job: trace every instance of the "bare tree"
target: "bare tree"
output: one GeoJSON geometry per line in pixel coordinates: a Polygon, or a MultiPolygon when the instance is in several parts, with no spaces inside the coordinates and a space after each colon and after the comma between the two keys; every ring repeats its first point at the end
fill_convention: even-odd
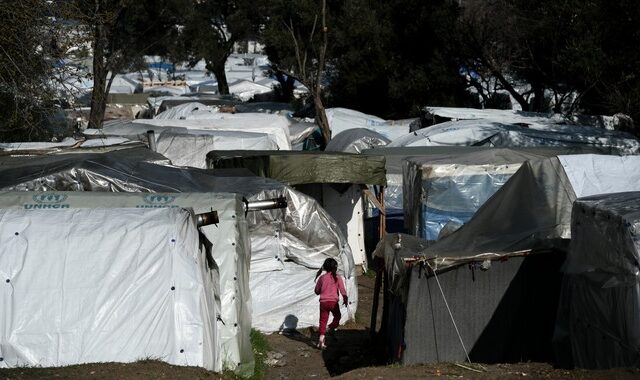
{"type": "Polygon", "coordinates": [[[275,62],[275,70],[287,77],[293,77],[303,84],[309,91],[313,101],[316,117],[316,121],[322,132],[326,144],[331,140],[331,133],[323,101],[324,77],[326,68],[329,45],[329,31],[327,21],[328,13],[326,0],[322,0],[319,7],[315,1],[298,2],[296,9],[292,9],[285,4],[276,2],[273,8],[275,17],[271,18],[266,35],[267,42],[272,52],[269,57],[275,62]]]}

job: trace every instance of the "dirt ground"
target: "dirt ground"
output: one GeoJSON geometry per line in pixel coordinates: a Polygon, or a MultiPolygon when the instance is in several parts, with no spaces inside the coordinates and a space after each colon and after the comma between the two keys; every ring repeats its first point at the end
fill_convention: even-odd
{"type": "MultiPolygon", "coordinates": [[[[376,366],[374,346],[370,337],[369,324],[372,306],[374,279],[362,275],[359,279],[359,305],[355,320],[341,327],[334,336],[328,336],[328,348],[323,351],[316,350],[317,333],[315,329],[307,329],[287,334],[272,334],[265,337],[271,349],[265,354],[267,365],[266,379],[325,379],[331,377],[338,379],[427,379],[436,378],[459,379],[524,379],[640,379],[640,369],[616,369],[604,371],[574,370],[558,369],[547,363],[525,363],[488,365],[484,366],[448,363],[406,367],[397,365],[385,366],[376,366]]],[[[0,370],[0,379],[210,379],[235,380],[235,376],[216,374],[200,368],[174,366],[155,361],[143,361],[129,364],[110,363],[81,365],[59,368],[19,368],[8,370],[0,370]]]]}

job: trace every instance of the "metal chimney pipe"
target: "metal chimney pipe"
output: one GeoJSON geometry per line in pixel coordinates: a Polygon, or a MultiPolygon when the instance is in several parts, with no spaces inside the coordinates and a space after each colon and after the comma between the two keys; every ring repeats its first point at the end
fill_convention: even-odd
{"type": "Polygon", "coordinates": [[[275,198],[267,200],[257,201],[250,201],[244,200],[245,204],[245,212],[266,210],[286,208],[287,206],[287,201],[285,197],[278,197],[280,198],[275,198]]]}
{"type": "Polygon", "coordinates": [[[213,211],[209,212],[200,214],[196,214],[196,221],[197,227],[200,227],[219,223],[219,219],[217,211],[213,211]]]}

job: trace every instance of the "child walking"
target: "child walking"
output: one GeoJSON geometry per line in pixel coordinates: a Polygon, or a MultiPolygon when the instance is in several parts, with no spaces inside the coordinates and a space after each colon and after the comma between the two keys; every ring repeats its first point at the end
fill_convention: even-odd
{"type": "Polygon", "coordinates": [[[339,294],[342,294],[343,303],[346,307],[348,304],[348,299],[343,280],[341,276],[337,275],[338,262],[332,258],[327,258],[318,272],[316,276],[316,280],[315,293],[320,296],[319,341],[317,346],[320,350],[326,348],[325,341],[325,336],[329,314],[333,314],[333,321],[328,325],[329,329],[334,329],[338,327],[341,316],[339,304],[339,294]],[[323,269],[326,273],[321,276],[323,269]]]}

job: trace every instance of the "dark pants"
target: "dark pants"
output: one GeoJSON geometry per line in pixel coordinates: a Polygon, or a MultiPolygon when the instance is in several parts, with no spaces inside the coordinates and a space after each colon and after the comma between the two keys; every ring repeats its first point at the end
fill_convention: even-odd
{"type": "Polygon", "coordinates": [[[341,316],[341,314],[338,301],[320,301],[320,310],[319,331],[320,335],[324,335],[326,332],[327,324],[329,317],[329,313],[333,314],[333,321],[329,324],[328,328],[334,328],[338,327],[341,316]]]}

